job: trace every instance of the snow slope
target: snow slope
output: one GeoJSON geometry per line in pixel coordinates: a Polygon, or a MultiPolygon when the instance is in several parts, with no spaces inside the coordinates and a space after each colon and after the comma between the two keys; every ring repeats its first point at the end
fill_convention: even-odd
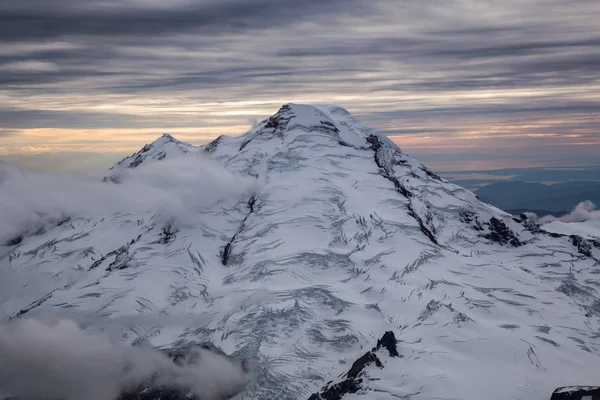
{"type": "MultiPolygon", "coordinates": [[[[161,218],[162,210],[107,214],[101,217],[77,215],[1,249],[0,274],[4,283],[18,289],[9,296],[0,294],[0,310],[5,318],[47,312],[72,316],[91,326],[117,330],[126,344],[145,340],[158,347],[179,345],[193,341],[210,341],[234,356],[247,359],[257,376],[240,399],[305,399],[339,376],[387,331],[395,332],[401,357],[385,358],[385,368],[371,367],[360,391],[343,399],[548,399],[555,387],[579,384],[597,384],[596,367],[600,360],[599,248],[592,242],[545,232],[534,223],[478,201],[472,193],[434,174],[384,136],[363,126],[341,107],[288,104],[249,132],[238,137],[222,136],[206,146],[191,148],[173,139],[151,145],[153,154],[170,153],[162,147],[182,149],[178,157],[209,157],[231,173],[257,181],[254,191],[242,191],[189,214],[190,223],[161,218]]],[[[134,167],[137,162],[125,159],[119,167],[134,167]]],[[[105,185],[127,185],[111,178],[105,185]]],[[[153,156],[142,163],[164,162],[153,156]]],[[[187,188],[170,187],[174,194],[187,188]]]]}
{"type": "Polygon", "coordinates": [[[543,225],[543,229],[546,231],[559,234],[570,235],[576,235],[586,239],[596,240],[600,240],[600,219],[595,220],[590,220],[582,222],[569,222],[553,221],[543,225]]]}

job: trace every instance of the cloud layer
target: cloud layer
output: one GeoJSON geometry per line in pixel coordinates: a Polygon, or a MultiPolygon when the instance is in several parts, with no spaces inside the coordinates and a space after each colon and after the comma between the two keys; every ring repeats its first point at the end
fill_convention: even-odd
{"type": "Polygon", "coordinates": [[[190,390],[203,400],[217,400],[226,399],[240,392],[247,382],[248,376],[240,363],[202,348],[193,349],[188,359],[176,365],[162,353],[149,347],[129,347],[110,340],[107,336],[82,330],[75,321],[50,317],[44,317],[39,319],[19,319],[0,325],[0,398],[9,395],[24,399],[107,400],[115,400],[121,392],[132,390],[148,382],[155,376],[156,386],[179,388],[183,391],[190,390]]]}
{"type": "Polygon", "coordinates": [[[163,129],[178,134],[182,139],[198,143],[222,133],[241,133],[252,119],[271,115],[284,102],[340,103],[366,123],[389,133],[404,147],[419,149],[485,147],[492,153],[501,144],[523,154],[542,145],[546,152],[558,154],[598,145],[600,105],[600,39],[597,31],[600,3],[589,0],[518,0],[475,2],[468,0],[397,1],[393,0],[308,0],[285,2],[272,0],[174,1],[27,0],[0,4],[0,98],[2,105],[0,129],[18,134],[1,135],[5,153],[23,151],[22,146],[56,146],[61,150],[87,150],[101,147],[98,142],[129,149],[136,148],[163,129]],[[113,136],[114,129],[131,129],[127,135],[113,136]],[[60,129],[63,135],[43,130],[50,128],[60,129]]]}
{"type": "Polygon", "coordinates": [[[199,154],[192,153],[178,158],[163,160],[159,163],[143,164],[133,170],[121,171],[119,176],[121,184],[102,182],[102,175],[89,175],[23,172],[8,164],[0,164],[0,207],[3,211],[0,217],[0,245],[41,228],[46,224],[55,223],[67,217],[93,217],[132,212],[149,212],[164,220],[173,221],[177,224],[194,223],[189,220],[189,215],[197,215],[198,210],[227,198],[246,198],[254,189],[254,181],[231,174],[215,162],[199,154]]]}
{"type": "MultiPolygon", "coordinates": [[[[562,216],[557,218],[552,216],[545,216],[539,219],[539,223],[543,224],[554,221],[558,221],[567,223],[571,223],[584,222],[584,221],[600,219],[600,210],[597,209],[595,204],[589,200],[580,203],[570,212],[562,216]]],[[[538,217],[534,214],[530,213],[535,219],[538,217]]]]}

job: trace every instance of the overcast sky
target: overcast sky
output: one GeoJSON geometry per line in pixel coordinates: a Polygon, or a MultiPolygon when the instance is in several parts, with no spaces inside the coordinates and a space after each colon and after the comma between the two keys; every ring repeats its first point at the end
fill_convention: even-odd
{"type": "Polygon", "coordinates": [[[0,155],[41,168],[94,168],[135,150],[164,132],[198,145],[222,134],[241,134],[255,121],[272,114],[285,102],[312,103],[334,103],[346,108],[367,125],[388,133],[405,151],[433,160],[487,167],[539,165],[545,163],[570,164],[600,160],[600,0],[81,0],[0,0],[0,155]]]}

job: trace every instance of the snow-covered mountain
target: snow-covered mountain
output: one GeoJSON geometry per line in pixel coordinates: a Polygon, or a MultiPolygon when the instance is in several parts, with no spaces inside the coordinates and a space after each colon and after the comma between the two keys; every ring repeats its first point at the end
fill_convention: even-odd
{"type": "Polygon", "coordinates": [[[169,134],[163,134],[161,137],[150,144],[145,145],[141,150],[125,158],[112,167],[111,170],[117,168],[134,168],[145,162],[157,160],[162,160],[168,157],[170,158],[182,155],[195,151],[195,148],[191,144],[179,141],[169,134]]]}
{"type": "MultiPolygon", "coordinates": [[[[21,235],[0,247],[0,279],[14,290],[8,295],[0,294],[0,309],[5,319],[45,312],[60,314],[118,331],[126,343],[146,342],[171,348],[193,342],[211,342],[232,356],[245,359],[256,375],[239,399],[499,399],[546,400],[557,386],[598,384],[597,368],[600,363],[600,244],[587,238],[545,231],[524,216],[517,218],[478,200],[472,193],[436,175],[381,134],[365,127],[340,107],[289,104],[240,137],[221,136],[208,145],[195,148],[166,135],[118,164],[120,169],[163,163],[162,158],[208,158],[229,172],[255,182],[251,190],[236,192],[178,219],[164,218],[165,209],[68,216],[33,234],[21,235]]],[[[189,196],[189,186],[172,186],[169,191],[189,196]]],[[[127,186],[127,182],[109,178],[102,185],[127,186]]]]}

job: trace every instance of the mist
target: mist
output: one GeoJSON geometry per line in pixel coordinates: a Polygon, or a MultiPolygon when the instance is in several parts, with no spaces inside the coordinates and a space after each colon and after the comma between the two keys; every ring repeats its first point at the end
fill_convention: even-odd
{"type": "Polygon", "coordinates": [[[197,347],[175,363],[162,352],[147,346],[127,346],[114,341],[107,335],[83,330],[75,321],[51,316],[19,319],[0,325],[0,397],[13,396],[21,400],[115,400],[121,394],[135,389],[151,381],[154,387],[165,387],[192,392],[200,400],[220,400],[230,398],[243,390],[250,377],[240,361],[197,347]]]}
{"type": "Polygon", "coordinates": [[[237,176],[227,171],[219,164],[200,153],[187,155],[154,163],[143,164],[134,169],[116,169],[109,172],[119,183],[102,180],[107,174],[84,174],[25,172],[10,164],[0,162],[0,246],[15,237],[26,236],[46,225],[55,223],[68,217],[103,217],[118,213],[151,212],[176,224],[188,223],[198,211],[225,199],[238,198],[242,200],[250,196],[255,189],[253,178],[237,176]]]}
{"type": "Polygon", "coordinates": [[[578,204],[572,211],[562,216],[557,218],[553,216],[546,216],[539,218],[538,222],[542,224],[554,221],[567,222],[565,223],[576,222],[582,222],[593,219],[600,219],[600,211],[593,202],[588,200],[578,204]]]}

